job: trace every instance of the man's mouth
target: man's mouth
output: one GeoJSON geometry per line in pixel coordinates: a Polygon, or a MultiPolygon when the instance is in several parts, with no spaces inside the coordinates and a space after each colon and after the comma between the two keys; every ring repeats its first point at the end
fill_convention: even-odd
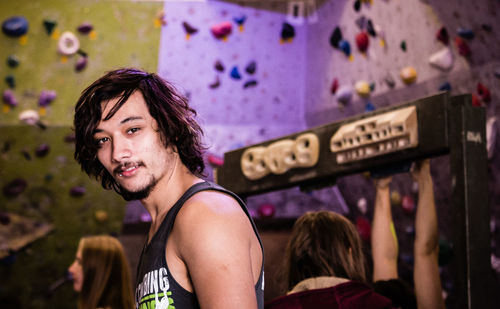
{"type": "Polygon", "coordinates": [[[129,177],[135,174],[138,169],[140,165],[139,164],[135,165],[136,164],[129,166],[122,166],[115,169],[115,174],[118,174],[119,177],[129,177]]]}

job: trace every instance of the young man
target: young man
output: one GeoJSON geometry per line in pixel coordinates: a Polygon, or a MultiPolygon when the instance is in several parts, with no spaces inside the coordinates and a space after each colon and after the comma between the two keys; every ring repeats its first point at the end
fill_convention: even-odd
{"type": "Polygon", "coordinates": [[[133,69],[119,69],[108,73],[84,90],[76,105],[74,123],[76,140],[75,157],[86,173],[101,181],[104,188],[113,189],[127,200],[139,199],[151,215],[152,221],[148,236],[138,267],[136,291],[136,308],[263,308],[263,250],[257,231],[242,201],[232,193],[212,183],[206,182],[200,178],[204,168],[202,156],[201,129],[194,119],[196,112],[188,106],[186,99],[179,95],[170,84],[156,75],[133,69]]]}

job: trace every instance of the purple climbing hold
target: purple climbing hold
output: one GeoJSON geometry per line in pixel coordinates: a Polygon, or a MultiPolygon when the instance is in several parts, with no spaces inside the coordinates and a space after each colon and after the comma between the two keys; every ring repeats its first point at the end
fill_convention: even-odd
{"type": "Polygon", "coordinates": [[[88,58],[85,56],[79,56],[79,57],[76,62],[75,67],[75,71],[78,72],[79,72],[85,69],[87,65],[88,62],[88,58]]]}
{"type": "Polygon", "coordinates": [[[50,151],[50,147],[47,143],[43,143],[36,147],[35,151],[35,155],[40,158],[43,157],[45,157],[50,151]]]}
{"type": "Polygon", "coordinates": [[[93,29],[93,25],[87,22],[84,22],[77,27],[77,31],[81,33],[82,34],[89,34],[93,29]]]}
{"type": "Polygon", "coordinates": [[[51,90],[43,90],[40,94],[38,104],[41,107],[45,107],[49,105],[56,97],[57,96],[55,91],[51,90]]]}
{"type": "Polygon", "coordinates": [[[13,91],[9,89],[5,89],[7,90],[4,90],[2,98],[4,103],[12,107],[14,107],[18,105],[18,102],[13,91]]]}
{"type": "Polygon", "coordinates": [[[85,187],[81,186],[75,186],[70,189],[70,195],[76,197],[83,196],[86,192],[86,191],[85,187]]]}
{"type": "Polygon", "coordinates": [[[27,186],[27,181],[22,178],[17,178],[6,184],[3,188],[3,192],[5,196],[10,197],[15,197],[22,193],[26,188],[27,186]]]}

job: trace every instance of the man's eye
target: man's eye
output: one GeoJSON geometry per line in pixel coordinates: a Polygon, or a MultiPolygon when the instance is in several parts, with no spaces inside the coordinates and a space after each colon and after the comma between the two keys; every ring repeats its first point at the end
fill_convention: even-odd
{"type": "Polygon", "coordinates": [[[96,142],[98,146],[100,146],[104,144],[105,142],[109,140],[109,138],[105,137],[104,138],[96,139],[96,142]]]}
{"type": "Polygon", "coordinates": [[[128,130],[128,133],[131,134],[136,132],[140,130],[140,128],[132,128],[128,130]]]}

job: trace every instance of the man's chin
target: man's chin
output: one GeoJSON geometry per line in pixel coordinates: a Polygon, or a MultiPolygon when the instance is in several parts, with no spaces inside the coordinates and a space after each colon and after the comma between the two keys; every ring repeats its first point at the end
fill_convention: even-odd
{"type": "Polygon", "coordinates": [[[136,200],[140,200],[144,199],[148,197],[152,189],[152,186],[150,186],[138,191],[130,191],[122,187],[120,191],[121,196],[127,201],[136,200]]]}

